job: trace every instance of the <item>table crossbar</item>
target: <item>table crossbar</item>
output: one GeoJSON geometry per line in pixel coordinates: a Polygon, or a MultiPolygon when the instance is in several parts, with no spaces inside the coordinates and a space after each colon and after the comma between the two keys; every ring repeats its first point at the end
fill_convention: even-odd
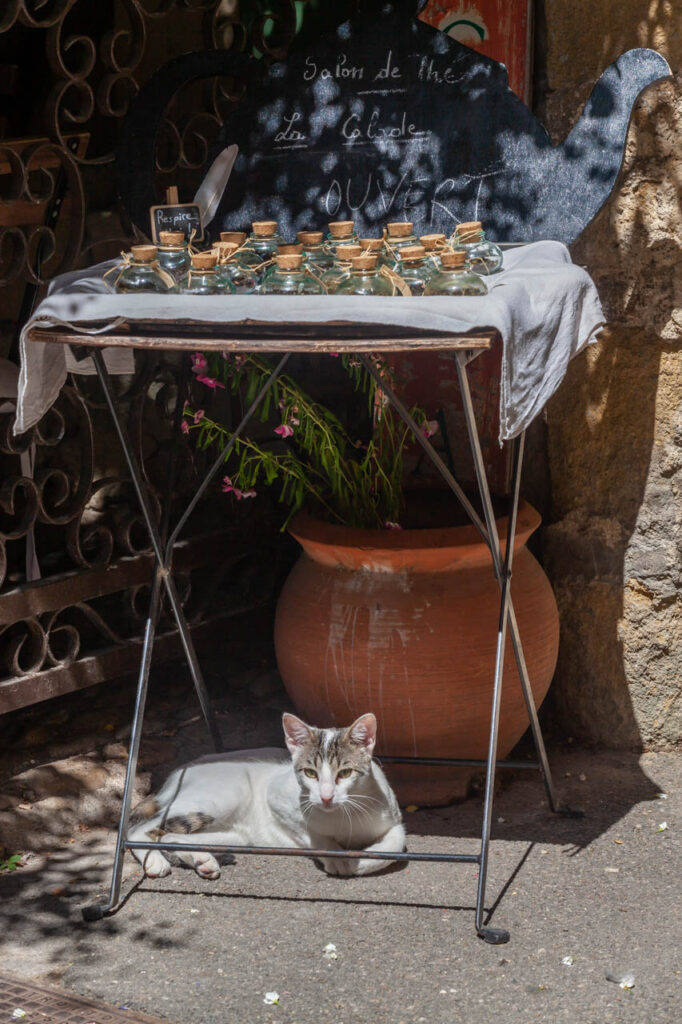
{"type": "MultiPolygon", "coordinates": [[[[380,852],[357,850],[322,849],[248,846],[231,846],[219,844],[184,843],[165,843],[162,841],[153,843],[153,849],[171,853],[208,852],[215,854],[252,855],[347,859],[389,860],[398,862],[423,861],[472,863],[479,864],[481,859],[479,854],[468,854],[428,852],[423,853],[402,851],[380,852]]],[[[127,841],[123,844],[125,849],[132,850],[149,851],[151,846],[146,841],[127,841]]]]}

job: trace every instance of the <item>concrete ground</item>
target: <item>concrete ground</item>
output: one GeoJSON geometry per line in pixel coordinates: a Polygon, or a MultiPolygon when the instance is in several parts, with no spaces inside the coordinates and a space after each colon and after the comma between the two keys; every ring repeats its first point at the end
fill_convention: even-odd
{"type": "MultiPolygon", "coordinates": [[[[0,873],[3,970],[25,977],[43,979],[79,993],[188,1024],[418,1024],[487,1024],[496,1020],[508,1024],[677,1024],[682,1003],[680,896],[682,795],[680,755],[594,753],[556,744],[550,752],[558,786],[567,802],[587,812],[582,821],[555,818],[548,813],[539,779],[531,772],[503,779],[496,801],[488,899],[494,925],[511,930],[511,942],[494,948],[478,940],[473,929],[476,866],[416,863],[377,877],[330,879],[305,860],[241,857],[212,883],[181,867],[160,881],[143,880],[133,859],[126,860],[125,903],[116,914],[96,924],[84,924],[79,910],[107,888],[113,842],[110,828],[120,791],[130,693],[123,682],[85,711],[84,735],[69,729],[72,752],[58,747],[51,761],[40,747],[22,747],[22,727],[8,746],[0,823],[6,855],[30,849],[18,871],[0,873]],[[627,974],[634,976],[634,988],[621,988],[617,981],[627,974]],[[279,994],[275,1006],[263,1002],[270,991],[279,994]],[[336,959],[324,953],[329,942],[336,946],[336,959]]],[[[151,699],[140,792],[164,776],[170,767],[206,748],[185,679],[162,673],[151,699]]],[[[286,702],[264,657],[260,672],[233,665],[232,696],[216,700],[228,746],[278,743],[279,715],[286,702]]],[[[476,851],[481,810],[480,792],[459,806],[406,813],[410,850],[476,851]]],[[[34,734],[55,710],[47,708],[28,722],[34,734]]]]}

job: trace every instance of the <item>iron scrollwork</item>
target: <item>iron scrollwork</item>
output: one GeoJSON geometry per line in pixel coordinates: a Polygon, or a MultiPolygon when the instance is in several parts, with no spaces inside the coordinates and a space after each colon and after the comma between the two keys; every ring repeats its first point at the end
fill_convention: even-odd
{"type": "MultiPolygon", "coordinates": [[[[260,54],[266,62],[284,57],[295,37],[302,7],[294,0],[114,0],[104,5],[85,0],[5,0],[0,5],[0,71],[3,88],[13,99],[0,119],[0,318],[7,324],[18,317],[23,288],[41,289],[56,275],[116,254],[136,233],[118,211],[114,175],[114,149],[119,130],[139,89],[162,63],[193,46],[260,54]],[[25,137],[29,114],[31,138],[25,137]]],[[[2,684],[64,670],[79,659],[106,649],[121,650],[141,633],[148,598],[149,544],[124,466],[111,459],[110,427],[90,379],[78,377],[36,427],[20,437],[12,435],[12,413],[0,412],[0,711],[38,698],[28,695],[3,706],[2,684]]],[[[192,197],[215,134],[242,94],[243,82],[218,77],[182,91],[169,105],[156,151],[157,190],[178,183],[185,198],[192,197]]],[[[142,359],[139,372],[121,394],[153,509],[160,515],[160,487],[170,460],[169,416],[179,393],[177,366],[142,359]]],[[[188,539],[179,572],[191,622],[201,621],[215,609],[222,569],[206,562],[206,547],[198,537],[188,539]]],[[[178,467],[178,499],[192,483],[194,469],[188,452],[178,467]]],[[[229,547],[222,541],[226,574],[235,566],[229,547]]],[[[212,523],[213,537],[225,537],[212,523]]]]}

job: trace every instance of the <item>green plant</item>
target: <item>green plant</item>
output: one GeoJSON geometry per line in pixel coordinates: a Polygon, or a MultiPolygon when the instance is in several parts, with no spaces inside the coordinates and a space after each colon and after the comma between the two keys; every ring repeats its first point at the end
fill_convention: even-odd
{"type": "MultiPolygon", "coordinates": [[[[365,394],[373,425],[371,438],[355,440],[334,413],[310,397],[290,375],[281,375],[263,400],[257,416],[265,423],[276,412],[281,421],[268,441],[245,436],[236,442],[226,461],[228,473],[223,482],[223,491],[240,500],[254,497],[260,484],[279,486],[279,500],[289,507],[283,529],[303,504],[327,520],[353,527],[398,528],[403,504],[403,453],[411,432],[389,405],[381,389],[359,361],[349,356],[340,357],[354,387],[365,394]]],[[[207,357],[198,353],[193,356],[193,370],[199,383],[212,390],[228,388],[248,406],[270,375],[273,366],[259,355],[207,357]]],[[[186,406],[183,431],[195,436],[198,449],[226,445],[231,431],[206,415],[205,409],[186,406]]],[[[427,436],[435,432],[436,424],[427,420],[424,412],[416,408],[410,412],[427,436]]],[[[379,358],[372,357],[384,380],[391,373],[379,358]]]]}
{"type": "Polygon", "coordinates": [[[4,860],[0,860],[0,871],[14,871],[21,866],[21,854],[15,854],[4,860]]]}

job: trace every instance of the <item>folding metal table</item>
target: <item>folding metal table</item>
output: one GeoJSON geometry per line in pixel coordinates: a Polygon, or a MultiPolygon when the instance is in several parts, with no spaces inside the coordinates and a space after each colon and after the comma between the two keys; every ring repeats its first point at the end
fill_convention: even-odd
{"type": "MultiPolygon", "coordinates": [[[[476,854],[348,851],[165,843],[155,842],[153,847],[166,852],[210,852],[214,854],[360,858],[397,861],[430,861],[471,863],[479,866],[475,919],[476,933],[489,944],[508,942],[509,931],[491,926],[484,910],[496,768],[540,769],[551,811],[572,818],[580,814],[558,804],[534,702],[510,591],[512,562],[525,434],[513,441],[512,478],[506,551],[501,549],[474,413],[467,371],[468,364],[492,345],[497,333],[487,330],[456,334],[403,329],[378,324],[332,323],[320,325],[285,323],[199,324],[195,323],[118,322],[111,333],[90,334],[71,329],[31,328],[28,340],[89,348],[122,447],[149,534],[155,558],[150,604],[143,642],[137,692],[109,900],[83,909],[85,921],[95,921],[112,912],[119,903],[125,850],[149,849],[150,843],[129,841],[127,837],[161,593],[165,589],[208,731],[216,751],[222,751],[221,738],[173,576],[172,550],[181,530],[292,353],[353,353],[362,362],[465,510],[489,548],[492,567],[501,590],[487,760],[432,758],[381,757],[381,762],[438,766],[485,767],[485,789],[480,851],[476,854]],[[118,346],[138,349],[196,352],[269,353],[274,356],[272,373],[243,416],[169,536],[165,537],[172,483],[169,479],[161,529],[157,525],[137,461],[118,409],[102,350],[118,346]],[[483,515],[482,520],[455,477],[369,357],[372,353],[428,350],[451,353],[454,358],[483,515]],[[497,760],[496,751],[507,630],[510,634],[537,755],[537,761],[497,760]]],[[[173,427],[179,440],[184,396],[178,395],[173,427]]]]}

